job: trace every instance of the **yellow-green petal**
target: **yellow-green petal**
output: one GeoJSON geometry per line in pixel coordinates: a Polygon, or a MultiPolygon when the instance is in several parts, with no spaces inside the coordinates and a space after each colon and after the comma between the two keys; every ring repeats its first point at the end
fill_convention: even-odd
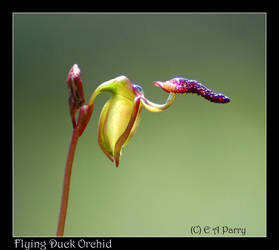
{"type": "Polygon", "coordinates": [[[118,165],[120,153],[123,146],[127,144],[132,137],[135,132],[137,127],[140,120],[139,114],[138,109],[135,115],[132,119],[132,121],[130,121],[135,108],[134,101],[125,97],[116,94],[111,97],[104,106],[100,116],[98,130],[98,141],[101,147],[104,152],[112,161],[115,160],[115,156],[117,156],[117,160],[116,165],[118,165]],[[119,139],[124,133],[125,131],[126,133],[116,149],[116,144],[119,139]],[[128,124],[129,126],[127,131],[128,124]]]}
{"type": "Polygon", "coordinates": [[[116,143],[114,151],[114,156],[116,167],[118,167],[120,158],[121,150],[124,145],[128,143],[128,142],[131,138],[136,130],[137,129],[140,118],[141,106],[140,97],[138,97],[134,99],[134,105],[132,113],[130,117],[130,119],[126,128],[122,135],[119,137],[116,143]]]}
{"type": "Polygon", "coordinates": [[[111,161],[115,161],[114,160],[113,156],[112,151],[109,146],[109,145],[105,139],[104,132],[104,125],[107,118],[108,108],[109,110],[110,104],[110,99],[105,105],[102,110],[100,115],[98,127],[98,141],[99,145],[103,151],[111,161]]]}

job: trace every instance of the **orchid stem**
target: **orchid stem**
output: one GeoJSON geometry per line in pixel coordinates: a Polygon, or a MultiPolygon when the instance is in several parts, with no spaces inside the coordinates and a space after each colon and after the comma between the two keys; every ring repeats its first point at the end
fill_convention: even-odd
{"type": "Polygon", "coordinates": [[[72,168],[74,156],[76,150],[76,146],[78,141],[79,135],[79,133],[77,129],[73,129],[73,131],[68,153],[65,169],[63,187],[60,210],[58,225],[57,232],[56,236],[63,236],[64,234],[64,230],[66,218],[68,203],[70,187],[70,183],[72,168]]]}

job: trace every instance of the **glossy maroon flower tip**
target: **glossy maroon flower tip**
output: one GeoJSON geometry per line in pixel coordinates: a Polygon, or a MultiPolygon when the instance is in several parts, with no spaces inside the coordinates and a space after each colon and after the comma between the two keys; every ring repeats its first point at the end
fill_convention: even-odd
{"type": "Polygon", "coordinates": [[[154,85],[159,87],[163,89],[165,91],[169,93],[195,93],[212,102],[217,103],[226,103],[230,102],[230,98],[226,96],[221,93],[216,93],[211,90],[205,86],[201,83],[195,80],[187,79],[179,77],[177,77],[164,82],[158,81],[154,81],[154,85]]]}

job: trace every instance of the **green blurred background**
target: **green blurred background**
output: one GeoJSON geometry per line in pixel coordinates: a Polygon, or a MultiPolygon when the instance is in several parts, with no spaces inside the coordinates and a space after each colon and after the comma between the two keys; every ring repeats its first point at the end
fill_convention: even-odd
{"type": "Polygon", "coordinates": [[[190,227],[197,225],[240,227],[245,228],[247,236],[266,236],[265,99],[265,13],[223,13],[214,14],[180,13],[141,13],[35,14],[13,13],[14,56],[14,164],[13,168],[14,180],[13,230],[15,236],[54,236],[56,232],[65,162],[72,130],[68,107],[68,94],[66,79],[69,70],[76,62],[81,69],[86,99],[100,83],[120,75],[125,75],[133,82],[140,84],[144,89],[146,97],[155,102],[163,103],[168,94],[153,85],[154,80],[166,80],[178,75],[200,81],[215,92],[221,92],[231,97],[231,104],[214,104],[194,94],[179,95],[174,105],[162,113],[153,113],[143,110],[141,123],[135,136],[124,149],[118,170],[97,146],[97,123],[101,109],[109,95],[101,95],[96,100],[94,113],[88,127],[79,141],[73,168],[68,212],[64,236],[191,236],[190,227]]]}

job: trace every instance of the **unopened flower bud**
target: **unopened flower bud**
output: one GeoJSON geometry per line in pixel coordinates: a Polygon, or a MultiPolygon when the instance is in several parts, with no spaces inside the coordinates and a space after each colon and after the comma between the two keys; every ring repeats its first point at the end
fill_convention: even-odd
{"type": "Polygon", "coordinates": [[[75,129],[76,123],[75,117],[76,113],[85,102],[84,92],[83,89],[83,85],[80,76],[80,70],[77,64],[76,64],[74,65],[73,65],[69,72],[67,80],[68,87],[70,96],[69,97],[69,105],[70,113],[72,120],[73,126],[75,129]]]}

